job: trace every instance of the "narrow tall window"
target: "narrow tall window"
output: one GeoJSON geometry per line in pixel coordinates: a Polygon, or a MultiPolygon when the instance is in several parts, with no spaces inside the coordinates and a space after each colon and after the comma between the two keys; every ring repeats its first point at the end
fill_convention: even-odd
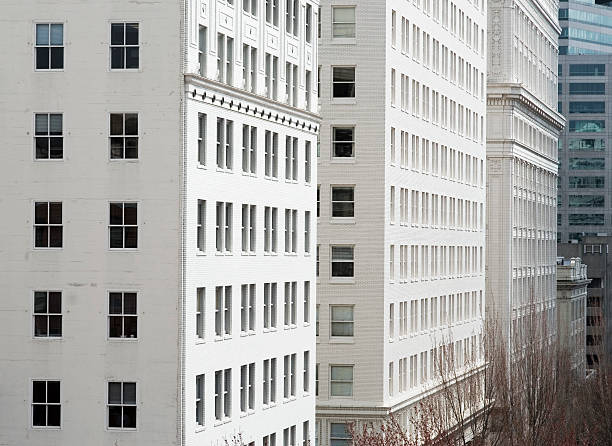
{"type": "Polygon", "coordinates": [[[303,290],[304,294],[304,298],[303,319],[304,323],[310,323],[310,302],[311,304],[310,295],[310,281],[305,281],[304,284],[304,288],[303,290]]]}
{"type": "Polygon", "coordinates": [[[256,249],[256,230],[255,226],[256,222],[256,206],[254,205],[242,204],[242,253],[254,253],[256,249]]]}
{"type": "Polygon", "coordinates": [[[109,292],[109,337],[112,338],[137,338],[137,294],[134,292],[109,292]]]}
{"type": "Polygon", "coordinates": [[[277,226],[278,210],[277,208],[265,207],[264,210],[264,252],[269,253],[277,253],[277,226]]]}
{"type": "Polygon", "coordinates": [[[205,411],[204,412],[205,404],[205,375],[201,374],[196,376],[196,391],[195,400],[196,424],[202,428],[205,424],[205,417],[204,419],[205,411]]]}
{"type": "Polygon", "coordinates": [[[304,351],[303,356],[303,392],[307,393],[308,392],[310,391],[310,352],[308,351],[304,351]]]}
{"type": "Polygon", "coordinates": [[[254,410],[255,394],[254,384],[255,382],[255,363],[241,365],[240,399],[240,406],[242,414],[254,410]]]}
{"type": "Polygon", "coordinates": [[[305,107],[306,111],[311,109],[312,101],[312,73],[310,70],[306,70],[305,79],[305,107]]]}
{"type": "Polygon", "coordinates": [[[256,308],[256,284],[243,284],[241,287],[241,333],[243,334],[254,333],[255,328],[256,308]]]}
{"type": "Polygon", "coordinates": [[[266,130],[265,135],[265,176],[269,178],[278,178],[278,133],[273,132],[266,130]]]}
{"type": "Polygon", "coordinates": [[[253,16],[257,16],[257,6],[258,0],[243,0],[243,8],[244,12],[253,16]]]}
{"type": "Polygon", "coordinates": [[[265,78],[266,96],[270,99],[277,100],[278,94],[278,57],[270,54],[266,54],[265,63],[265,78]]]}
{"type": "Polygon", "coordinates": [[[60,70],[64,68],[64,52],[63,29],[63,24],[42,24],[36,24],[35,66],[37,70],[60,70]]]}
{"type": "Polygon", "coordinates": [[[305,211],[304,224],[304,251],[307,255],[311,252],[311,215],[310,211],[305,211]]]}
{"type": "Polygon", "coordinates": [[[215,335],[218,337],[229,336],[232,332],[232,286],[217,286],[215,289],[215,335]]]}
{"type": "Polygon", "coordinates": [[[243,85],[244,89],[253,93],[256,93],[257,89],[257,49],[248,45],[244,44],[243,47],[243,85]]]}
{"type": "Polygon", "coordinates": [[[110,159],[138,159],[138,114],[132,113],[110,113],[110,133],[109,137],[110,143],[110,159]]]}
{"type": "Polygon", "coordinates": [[[285,209],[285,253],[297,253],[297,210],[285,209]]]}
{"type": "Polygon", "coordinates": [[[61,404],[60,381],[42,380],[33,381],[32,394],[32,425],[38,428],[42,427],[59,428],[61,425],[61,404]]]}
{"type": "Polygon", "coordinates": [[[111,23],[111,43],[110,47],[111,69],[139,69],[139,23],[111,23]]]}
{"type": "Polygon", "coordinates": [[[264,283],[264,329],[271,329],[276,328],[277,324],[277,283],[264,283]]]}
{"type": "Polygon", "coordinates": [[[199,113],[198,116],[198,140],[197,138],[198,146],[198,163],[203,166],[205,166],[207,161],[206,146],[206,135],[207,115],[199,113]]]}
{"type": "Polygon", "coordinates": [[[217,38],[217,79],[222,82],[232,86],[233,80],[233,39],[223,34],[218,33],[217,38]]]}
{"type": "Polygon", "coordinates": [[[307,43],[311,43],[312,41],[312,24],[313,20],[312,15],[312,5],[308,3],[307,2],[306,9],[305,15],[306,13],[305,22],[305,38],[307,43]]]}
{"type": "Polygon", "coordinates": [[[297,282],[285,282],[284,287],[285,292],[284,295],[284,324],[285,328],[294,327],[296,326],[297,306],[297,282]]]}
{"type": "Polygon", "coordinates": [[[226,369],[224,370],[219,370],[215,372],[215,420],[223,420],[231,417],[231,375],[232,369],[226,369]]]}
{"type": "Polygon", "coordinates": [[[266,0],[266,22],[274,26],[278,26],[279,22],[279,0],[266,0]]]}
{"type": "Polygon", "coordinates": [[[33,313],[34,323],[34,337],[62,337],[62,293],[58,291],[34,291],[34,309],[33,313]]]}
{"type": "Polygon", "coordinates": [[[233,208],[232,203],[220,202],[216,202],[216,248],[217,252],[232,252],[232,212],[233,208]]]}
{"type": "Polygon", "coordinates": [[[108,382],[108,428],[113,429],[136,429],[137,425],[137,407],[136,382],[108,382]]]}
{"type": "Polygon", "coordinates": [[[34,236],[35,242],[34,246],[37,248],[61,248],[63,244],[62,206],[62,202],[35,202],[34,229],[34,236]]]}
{"type": "Polygon", "coordinates": [[[243,125],[242,138],[242,171],[245,173],[256,174],[257,155],[257,128],[253,126],[243,125]]]}
{"type": "Polygon", "coordinates": [[[35,159],[39,160],[44,159],[63,159],[63,114],[41,113],[35,113],[35,159]]]}
{"type": "Polygon", "coordinates": [[[112,202],[109,206],[109,240],[110,248],[125,249],[134,249],[138,247],[138,233],[137,210],[137,203],[119,202],[112,202]]]}
{"type": "Polygon", "coordinates": [[[205,340],[205,314],[206,316],[205,307],[205,288],[201,287],[202,288],[197,288],[196,295],[196,318],[195,322],[196,328],[196,337],[201,340],[205,340]]]}
{"type": "Polygon", "coordinates": [[[304,173],[305,177],[304,179],[305,183],[311,183],[312,171],[312,163],[311,156],[312,158],[311,149],[311,144],[310,140],[305,142],[305,146],[304,173]]]}
{"type": "Polygon", "coordinates": [[[285,89],[286,96],[286,100],[287,104],[297,107],[298,91],[298,72],[297,65],[287,62],[286,65],[286,91],[285,89]]]}
{"type": "Polygon", "coordinates": [[[198,200],[197,215],[197,248],[199,252],[204,253],[206,250],[206,200],[198,200]]]}
{"type": "Polygon", "coordinates": [[[217,118],[217,168],[228,170],[233,170],[233,121],[222,118],[217,118]]]}
{"type": "Polygon", "coordinates": [[[200,25],[198,35],[199,40],[198,51],[198,73],[202,76],[207,76],[207,57],[208,45],[207,28],[200,25]]]}
{"type": "Polygon", "coordinates": [[[286,32],[293,35],[297,37],[298,35],[298,24],[299,4],[299,0],[286,0],[286,6],[285,10],[286,16],[286,32]]]}
{"type": "Polygon", "coordinates": [[[298,139],[294,137],[286,136],[286,141],[285,148],[286,146],[285,157],[285,179],[288,180],[297,181],[298,175],[298,139]]]}

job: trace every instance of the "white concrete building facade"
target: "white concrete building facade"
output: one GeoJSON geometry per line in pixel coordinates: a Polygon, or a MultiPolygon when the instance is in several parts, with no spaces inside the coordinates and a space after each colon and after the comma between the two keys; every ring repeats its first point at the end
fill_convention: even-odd
{"type": "Polygon", "coordinates": [[[236,434],[246,443],[271,446],[308,441],[314,437],[315,347],[316,146],[319,123],[314,100],[317,94],[316,1],[211,0],[165,1],[152,3],[105,2],[79,5],[51,2],[5,5],[4,48],[13,58],[0,89],[0,113],[7,142],[2,165],[0,280],[6,295],[0,304],[0,368],[3,372],[0,443],[41,445],[108,444],[220,445],[236,434]]]}
{"type": "Polygon", "coordinates": [[[395,412],[405,424],[407,411],[426,394],[436,390],[434,364],[438,346],[451,338],[459,367],[473,354],[479,359],[484,311],[485,134],[486,2],[440,0],[417,2],[373,0],[326,0],[321,3],[320,77],[321,131],[320,136],[318,237],[317,440],[319,445],[349,445],[347,423],[354,420],[376,419],[395,412]]]}
{"type": "Polygon", "coordinates": [[[551,335],[556,333],[556,223],[558,135],[565,121],[557,111],[557,80],[558,38],[561,30],[558,24],[558,1],[529,1],[517,0],[502,2],[489,0],[489,14],[487,114],[487,207],[487,316],[497,321],[507,341],[518,338],[526,323],[524,318],[531,307],[543,314],[551,335]]]}

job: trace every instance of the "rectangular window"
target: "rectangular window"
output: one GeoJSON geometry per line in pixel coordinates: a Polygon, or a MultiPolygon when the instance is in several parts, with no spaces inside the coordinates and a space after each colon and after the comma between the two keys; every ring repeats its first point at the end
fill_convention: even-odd
{"type": "Polygon", "coordinates": [[[305,150],[304,169],[304,173],[305,177],[304,180],[306,184],[311,183],[312,171],[312,162],[311,158],[312,156],[311,145],[311,141],[305,141],[305,150]]]}
{"type": "Polygon", "coordinates": [[[304,253],[308,255],[311,251],[311,220],[310,211],[305,211],[304,222],[304,253]]]}
{"type": "Polygon", "coordinates": [[[206,146],[206,135],[207,115],[199,113],[198,116],[198,137],[197,141],[198,145],[198,163],[203,166],[205,166],[207,161],[206,146]]]}
{"type": "Polygon", "coordinates": [[[243,284],[241,287],[241,333],[245,334],[250,333],[254,333],[255,329],[256,315],[256,284],[243,284]]]}
{"type": "Polygon", "coordinates": [[[277,283],[264,283],[264,309],[263,313],[264,321],[264,329],[272,329],[277,327],[277,283]]]}
{"type": "Polygon", "coordinates": [[[196,424],[201,427],[205,425],[204,411],[205,393],[205,374],[196,375],[196,394],[195,401],[196,405],[195,409],[196,415],[196,424]]]}
{"type": "Polygon", "coordinates": [[[279,18],[279,0],[266,0],[266,22],[274,26],[278,26],[279,18]]]}
{"type": "Polygon", "coordinates": [[[111,23],[111,42],[110,47],[111,69],[139,69],[139,23],[111,23]]]}
{"type": "Polygon", "coordinates": [[[284,287],[284,324],[285,328],[294,327],[296,326],[297,310],[297,282],[285,282],[284,287]]]}
{"type": "Polygon", "coordinates": [[[110,159],[138,159],[138,114],[134,113],[110,113],[110,133],[109,137],[110,143],[110,159]]]}
{"type": "Polygon", "coordinates": [[[332,7],[332,38],[355,38],[356,32],[356,21],[355,6],[345,6],[343,7],[332,7]]]}
{"type": "Polygon", "coordinates": [[[284,429],[283,432],[283,446],[296,446],[296,426],[294,425],[292,426],[284,429]]]}
{"type": "Polygon", "coordinates": [[[196,337],[201,340],[205,340],[205,314],[206,316],[205,307],[205,288],[201,287],[196,289],[196,319],[195,323],[196,327],[196,337]]]}
{"type": "Polygon", "coordinates": [[[285,8],[286,16],[286,32],[293,35],[297,37],[298,35],[298,26],[299,4],[299,0],[286,0],[286,10],[285,8]]]}
{"type": "Polygon", "coordinates": [[[58,291],[34,291],[34,309],[33,313],[34,323],[34,337],[62,337],[62,293],[58,291]]]}
{"type": "Polygon", "coordinates": [[[355,158],[355,127],[333,127],[332,132],[333,138],[332,142],[333,150],[333,158],[355,158]]]}
{"type": "Polygon", "coordinates": [[[331,321],[331,336],[346,337],[350,337],[354,336],[354,306],[350,305],[330,305],[331,321]]]}
{"type": "Polygon", "coordinates": [[[242,253],[255,253],[256,249],[256,206],[254,205],[242,204],[242,253]]]}
{"type": "Polygon", "coordinates": [[[310,323],[310,301],[311,303],[310,296],[310,281],[305,281],[304,284],[304,290],[303,288],[304,296],[303,321],[305,324],[310,323]]]}
{"type": "Polygon", "coordinates": [[[605,170],[605,158],[569,158],[568,166],[570,170],[605,170]]]}
{"type": "Polygon", "coordinates": [[[264,252],[269,253],[277,253],[277,239],[278,217],[278,208],[265,207],[264,212],[264,252]]]}
{"type": "Polygon", "coordinates": [[[604,195],[568,195],[568,203],[569,207],[604,207],[605,203],[604,195]]]}
{"type": "Polygon", "coordinates": [[[343,397],[349,397],[353,396],[353,381],[354,365],[330,365],[331,372],[330,375],[330,396],[343,397]]]}
{"type": "Polygon", "coordinates": [[[288,399],[291,397],[295,397],[295,393],[296,387],[295,388],[296,374],[296,353],[284,356],[283,378],[284,398],[288,399]]]}
{"type": "Polygon", "coordinates": [[[266,96],[270,99],[277,100],[278,94],[278,57],[270,54],[266,54],[265,65],[265,76],[266,96]]]}
{"type": "MultiPolygon", "coordinates": [[[[605,95],[605,83],[569,83],[569,91],[570,95],[605,95]]],[[[559,84],[559,88],[561,89],[561,84],[559,84]]]]}
{"type": "Polygon", "coordinates": [[[331,276],[341,278],[354,277],[354,246],[331,246],[331,266],[332,272],[331,276]]]}
{"type": "Polygon", "coordinates": [[[605,225],[605,214],[568,214],[568,225],[605,225]]]}
{"type": "Polygon", "coordinates": [[[231,373],[232,369],[227,369],[223,370],[219,370],[215,372],[215,419],[220,421],[231,417],[231,373]]]}
{"type": "Polygon", "coordinates": [[[304,351],[303,356],[303,392],[308,393],[310,390],[310,352],[308,351],[304,351]]]}
{"type": "Polygon", "coordinates": [[[125,202],[111,202],[109,205],[109,245],[111,249],[136,249],[138,246],[138,232],[137,203],[125,202]]]}
{"type": "Polygon", "coordinates": [[[569,188],[605,188],[605,177],[601,176],[570,176],[568,179],[569,188]]]}
{"type": "Polygon", "coordinates": [[[62,206],[62,202],[35,202],[34,228],[35,248],[61,248],[63,244],[62,206]]]}
{"type": "Polygon", "coordinates": [[[297,181],[298,177],[298,139],[294,137],[286,136],[286,140],[285,161],[285,179],[288,180],[297,181]]]}
{"type": "Polygon", "coordinates": [[[35,66],[37,70],[60,70],[64,68],[64,53],[63,30],[63,24],[55,23],[47,24],[49,23],[41,24],[36,24],[35,66]]]}
{"type": "Polygon", "coordinates": [[[257,93],[257,49],[248,45],[244,44],[243,47],[243,87],[244,89],[253,93],[257,93]]]}
{"type": "Polygon", "coordinates": [[[254,410],[255,394],[254,383],[255,385],[255,363],[241,365],[240,401],[241,413],[246,413],[254,410]]]}
{"type": "Polygon", "coordinates": [[[232,203],[220,202],[216,202],[216,252],[232,252],[232,214],[233,208],[232,203]]]}
{"type": "Polygon", "coordinates": [[[354,218],[354,213],[355,202],[354,197],[354,186],[331,186],[332,194],[332,217],[337,218],[354,218]]]}
{"type": "Polygon", "coordinates": [[[297,106],[298,94],[298,72],[297,65],[292,64],[288,62],[286,64],[286,88],[285,92],[286,96],[286,103],[295,107],[297,106]]]}
{"type": "Polygon", "coordinates": [[[228,170],[233,170],[233,121],[222,118],[217,118],[217,168],[228,170]]]}
{"type": "Polygon", "coordinates": [[[355,67],[332,67],[332,71],[333,75],[332,79],[333,85],[333,98],[355,98],[355,67]]]}
{"type": "Polygon", "coordinates": [[[109,328],[109,338],[137,338],[137,294],[134,292],[109,292],[109,314],[108,318],[109,328]]]}
{"type": "Polygon", "coordinates": [[[257,16],[257,4],[258,0],[243,0],[243,9],[245,13],[250,14],[253,16],[257,16]]]}
{"type": "Polygon", "coordinates": [[[585,151],[605,151],[606,147],[605,139],[573,139],[568,142],[568,150],[585,151]]]}
{"type": "Polygon", "coordinates": [[[278,178],[278,133],[266,130],[265,135],[265,176],[268,178],[278,178]]]}
{"type": "MultiPolygon", "coordinates": [[[[605,64],[570,64],[569,76],[605,76],[605,64]]],[[[561,72],[559,72],[559,76],[561,76],[561,72]]],[[[559,69],[561,66],[559,63],[559,69]]]]}
{"type": "Polygon", "coordinates": [[[276,377],[277,371],[276,362],[276,358],[263,360],[263,404],[266,405],[276,402],[276,377]]]}
{"type": "Polygon", "coordinates": [[[108,415],[108,428],[113,429],[136,429],[137,425],[137,407],[136,382],[108,382],[108,401],[107,405],[108,415]]]}
{"type": "Polygon", "coordinates": [[[39,160],[46,159],[63,159],[63,115],[58,113],[35,113],[35,135],[34,139],[35,145],[35,159],[39,160]]]}
{"type": "Polygon", "coordinates": [[[297,210],[285,209],[285,253],[297,253],[297,210]]]}
{"type": "Polygon", "coordinates": [[[200,25],[198,35],[198,73],[202,76],[207,76],[207,61],[208,43],[207,28],[200,25]]]}
{"type": "Polygon", "coordinates": [[[231,335],[232,329],[232,286],[217,286],[215,289],[215,336],[220,337],[231,335]]]}
{"type": "Polygon", "coordinates": [[[305,15],[306,13],[305,22],[305,29],[306,33],[305,38],[307,43],[311,43],[312,41],[312,21],[313,23],[312,14],[313,14],[312,10],[312,6],[309,2],[306,5],[306,10],[305,15]]]}
{"type": "Polygon", "coordinates": [[[569,113],[580,114],[605,114],[605,101],[573,101],[569,103],[569,113]]]}
{"type": "Polygon", "coordinates": [[[233,39],[223,34],[218,33],[217,38],[217,80],[232,86],[233,80],[233,39]]]}
{"type": "Polygon", "coordinates": [[[48,380],[37,380],[32,382],[32,426],[38,428],[44,427],[59,428],[61,425],[61,404],[60,381],[48,380]]]}
{"type": "Polygon", "coordinates": [[[257,128],[253,126],[243,125],[242,138],[242,169],[244,173],[256,174],[257,154],[257,128]]]}
{"type": "Polygon", "coordinates": [[[197,248],[199,252],[204,253],[206,250],[206,200],[198,200],[197,215],[197,248]]]}

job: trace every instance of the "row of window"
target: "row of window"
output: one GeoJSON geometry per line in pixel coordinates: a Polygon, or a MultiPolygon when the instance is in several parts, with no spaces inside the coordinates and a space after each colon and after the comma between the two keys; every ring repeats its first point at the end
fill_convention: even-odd
{"type": "Polygon", "coordinates": [[[530,147],[535,151],[543,154],[556,160],[558,152],[558,145],[557,138],[545,133],[537,126],[526,120],[515,116],[513,122],[513,130],[514,138],[520,142],[530,147]]]}
{"type": "MultiPolygon", "coordinates": [[[[444,95],[413,79],[411,84],[408,75],[401,74],[400,87],[401,111],[411,112],[413,116],[419,117],[436,125],[440,123],[441,127],[459,135],[482,143],[484,139],[484,117],[444,95]]],[[[396,86],[396,70],[391,68],[391,106],[395,108],[397,91],[396,86]]]]}
{"type": "MultiPolygon", "coordinates": [[[[605,214],[597,213],[591,213],[587,214],[567,214],[568,225],[572,226],[575,225],[595,225],[600,226],[605,224],[605,214]]],[[[563,214],[557,214],[557,224],[559,225],[563,224],[563,214]]]]}
{"type": "MultiPolygon", "coordinates": [[[[241,213],[241,252],[253,254],[257,253],[257,240],[258,222],[263,222],[263,247],[264,253],[270,254],[278,252],[279,214],[279,208],[263,206],[263,213],[258,213],[257,206],[249,204],[242,204],[241,213]]],[[[225,202],[216,202],[215,209],[215,247],[217,253],[232,253],[234,249],[234,208],[233,203],[225,202]]],[[[298,210],[292,209],[284,209],[284,254],[296,254],[298,250],[298,233],[300,229],[298,225],[298,210]]],[[[207,201],[198,199],[197,206],[197,235],[196,240],[198,253],[207,253],[207,201]]],[[[310,254],[312,245],[311,234],[311,211],[303,211],[303,253],[310,254]]]]}
{"type": "Polygon", "coordinates": [[[389,281],[395,281],[397,269],[399,269],[399,283],[405,283],[409,281],[433,280],[459,276],[472,275],[484,273],[484,263],[483,248],[475,246],[442,246],[410,245],[399,245],[399,267],[397,268],[395,259],[396,245],[390,245],[389,254],[389,281]]]}
{"type": "MultiPolygon", "coordinates": [[[[137,382],[125,382],[111,381],[107,383],[106,414],[106,427],[113,430],[118,429],[133,430],[137,428],[137,382]]],[[[32,401],[31,405],[32,415],[32,427],[37,428],[62,428],[62,405],[61,380],[32,380],[32,401]]]]}
{"type": "MultiPolygon", "coordinates": [[[[261,404],[262,410],[274,406],[279,402],[279,386],[282,386],[282,402],[286,403],[296,399],[298,394],[298,357],[296,353],[285,355],[281,358],[268,358],[263,360],[260,370],[255,362],[242,365],[240,369],[240,391],[240,415],[249,415],[255,412],[257,406],[261,404]],[[278,367],[282,367],[282,384],[278,378],[278,367]],[[261,392],[258,397],[257,387],[261,388],[261,392]]],[[[232,399],[234,370],[230,368],[214,371],[214,416],[215,424],[229,421],[233,414],[232,399]]],[[[200,374],[195,377],[196,390],[195,395],[195,405],[196,425],[200,427],[206,427],[207,412],[206,385],[206,374],[200,374]]],[[[311,377],[310,366],[311,356],[310,351],[304,351],[301,357],[301,391],[307,396],[311,390],[311,377]]]]}
{"type": "MultiPolygon", "coordinates": [[[[284,163],[279,162],[280,155],[279,140],[279,134],[268,130],[260,131],[257,127],[244,124],[241,130],[241,169],[243,173],[255,176],[259,175],[261,151],[260,147],[263,146],[263,172],[265,178],[279,178],[279,165],[284,164],[284,175],[286,181],[297,182],[301,172],[305,183],[310,183],[312,176],[312,154],[311,141],[305,140],[302,148],[298,138],[286,135],[284,147],[284,163]],[[299,168],[300,158],[303,158],[303,168],[299,168]]],[[[234,170],[236,129],[232,120],[221,118],[216,118],[216,156],[215,165],[217,169],[230,172],[234,170]]],[[[209,165],[207,144],[208,134],[207,114],[198,114],[197,152],[199,166],[205,166],[209,165]]]]}
{"type": "MultiPolygon", "coordinates": [[[[483,204],[468,200],[411,190],[404,188],[399,188],[399,225],[404,226],[416,226],[476,231],[484,231],[484,211],[483,204]]],[[[389,207],[390,217],[390,224],[396,224],[396,186],[390,186],[390,203],[389,207]]]]}
{"type": "Polygon", "coordinates": [[[468,291],[436,297],[400,301],[397,305],[397,318],[395,314],[396,303],[389,303],[389,318],[388,322],[389,342],[405,339],[410,335],[420,334],[432,329],[469,321],[478,318],[483,318],[483,300],[482,291],[468,291]],[[398,329],[396,333],[396,323],[398,329]]]}
{"type": "MultiPolygon", "coordinates": [[[[138,203],[130,202],[110,202],[109,207],[108,236],[109,249],[138,249],[138,203]]],[[[34,202],[34,248],[63,248],[63,207],[62,202],[34,202]]]]}
{"type": "MultiPolygon", "coordinates": [[[[110,70],[136,70],[140,69],[139,58],[139,22],[128,23],[121,22],[110,24],[109,64],[110,70]]],[[[64,49],[65,51],[64,23],[36,23],[35,28],[35,69],[42,71],[63,70],[65,60],[64,49]]]]}
{"type": "Polygon", "coordinates": [[[263,332],[275,331],[278,327],[279,311],[281,312],[283,326],[285,329],[296,328],[298,323],[298,306],[302,307],[300,318],[304,325],[308,325],[310,321],[311,294],[310,281],[304,281],[301,296],[298,296],[298,281],[284,282],[284,294],[280,303],[278,294],[281,284],[275,282],[265,283],[261,286],[254,283],[241,285],[239,299],[234,299],[232,286],[215,286],[214,295],[209,297],[208,301],[213,300],[214,305],[207,305],[207,298],[206,288],[197,288],[196,293],[195,324],[196,342],[206,341],[210,336],[209,329],[206,324],[208,311],[214,310],[214,339],[218,340],[230,338],[234,332],[233,323],[236,311],[235,307],[239,310],[240,318],[240,335],[254,335],[260,327],[263,332]]]}
{"type": "Polygon", "coordinates": [[[436,380],[439,376],[440,370],[451,368],[461,368],[475,362],[482,354],[477,345],[476,335],[446,345],[403,358],[398,359],[397,375],[395,371],[395,360],[388,363],[388,390],[389,396],[394,396],[396,392],[400,394],[413,389],[432,380],[436,380]],[[397,390],[393,382],[397,377],[397,390]]]}

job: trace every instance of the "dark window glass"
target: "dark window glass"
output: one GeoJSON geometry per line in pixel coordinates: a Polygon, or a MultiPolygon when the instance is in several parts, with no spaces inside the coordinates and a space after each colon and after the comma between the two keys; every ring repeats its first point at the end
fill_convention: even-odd
{"type": "Polygon", "coordinates": [[[576,102],[569,102],[569,113],[575,113],[590,114],[588,113],[597,114],[601,114],[605,113],[605,102],[601,101],[601,102],[578,101],[576,102]]]}
{"type": "Polygon", "coordinates": [[[570,71],[569,69],[570,76],[605,76],[605,64],[570,64],[570,71]]]}
{"type": "Polygon", "coordinates": [[[605,83],[570,83],[570,89],[569,93],[572,95],[605,95],[605,83]]]}
{"type": "Polygon", "coordinates": [[[605,221],[605,217],[604,214],[568,214],[568,225],[604,225],[605,221]]]}
{"type": "Polygon", "coordinates": [[[355,98],[355,67],[333,67],[333,97],[338,98],[355,98]]]}

